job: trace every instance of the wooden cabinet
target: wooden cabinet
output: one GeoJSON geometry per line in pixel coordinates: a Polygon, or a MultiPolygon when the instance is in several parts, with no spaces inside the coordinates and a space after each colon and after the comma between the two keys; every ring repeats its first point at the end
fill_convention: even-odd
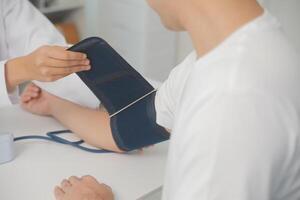
{"type": "Polygon", "coordinates": [[[32,3],[46,16],[54,23],[57,28],[65,37],[68,43],[71,44],[77,43],[82,37],[80,36],[85,34],[80,31],[79,27],[83,27],[82,26],[84,15],[84,0],[31,0],[32,3]]]}

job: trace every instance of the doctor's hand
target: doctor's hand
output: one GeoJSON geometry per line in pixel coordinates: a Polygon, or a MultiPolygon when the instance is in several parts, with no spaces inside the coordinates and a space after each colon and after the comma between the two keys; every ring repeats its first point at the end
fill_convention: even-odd
{"type": "Polygon", "coordinates": [[[30,83],[25,89],[21,96],[21,104],[22,108],[34,114],[46,116],[51,116],[51,108],[50,104],[54,101],[60,98],[53,95],[39,88],[39,87],[32,83],[30,83]]]}
{"type": "Polygon", "coordinates": [[[104,184],[100,184],[96,179],[90,176],[85,176],[81,178],[79,178],[74,176],[67,179],[63,180],[61,184],[55,188],[55,192],[54,190],[56,200],[112,200],[114,199],[112,191],[110,187],[104,184]]]}
{"type": "Polygon", "coordinates": [[[90,63],[85,54],[76,52],[67,51],[64,47],[56,46],[42,46],[30,54],[26,56],[20,57],[7,61],[6,66],[6,75],[8,90],[12,90],[18,85],[22,83],[27,81],[36,80],[40,81],[47,82],[55,81],[71,74],[74,73],[90,69],[90,63]]]}

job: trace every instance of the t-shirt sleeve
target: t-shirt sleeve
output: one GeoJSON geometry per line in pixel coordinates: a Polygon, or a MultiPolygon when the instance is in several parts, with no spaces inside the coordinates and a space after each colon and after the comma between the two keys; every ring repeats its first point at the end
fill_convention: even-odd
{"type": "Polygon", "coordinates": [[[266,96],[262,95],[254,95],[233,94],[227,95],[215,96],[200,109],[194,109],[194,115],[190,119],[184,120],[185,124],[185,131],[177,134],[183,134],[180,140],[177,144],[176,148],[181,150],[182,155],[175,164],[176,170],[174,177],[170,177],[171,192],[170,190],[166,199],[180,200],[183,199],[194,200],[198,199],[207,200],[238,200],[275,199],[274,195],[279,188],[284,176],[284,166],[288,166],[291,164],[289,159],[295,150],[290,143],[293,139],[292,132],[292,123],[296,121],[289,112],[290,108],[289,105],[281,104],[266,96]]]}
{"type": "Polygon", "coordinates": [[[12,105],[12,101],[10,100],[8,92],[6,86],[5,69],[5,62],[7,61],[0,61],[0,107],[2,107],[12,105]]]}
{"type": "Polygon", "coordinates": [[[172,130],[174,117],[175,107],[175,99],[173,95],[173,88],[172,81],[174,74],[175,73],[171,73],[169,77],[162,85],[157,92],[155,99],[156,119],[157,124],[158,124],[167,129],[172,130]]]}
{"type": "Polygon", "coordinates": [[[168,78],[162,85],[159,89],[156,95],[155,101],[156,115],[156,122],[160,125],[167,129],[172,130],[173,128],[174,115],[176,114],[176,109],[179,102],[180,96],[182,95],[185,84],[190,72],[190,70],[194,63],[196,59],[196,53],[192,51],[182,63],[174,68],[171,72],[168,78]]]}

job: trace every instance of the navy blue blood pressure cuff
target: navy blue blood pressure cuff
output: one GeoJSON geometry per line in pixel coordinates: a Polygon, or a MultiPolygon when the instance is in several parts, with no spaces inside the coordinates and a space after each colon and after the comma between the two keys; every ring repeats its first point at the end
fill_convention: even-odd
{"type": "Polygon", "coordinates": [[[162,127],[156,124],[156,113],[154,103],[156,93],[154,88],[133,68],[106,42],[102,39],[93,37],[88,38],[69,48],[70,51],[81,52],[86,54],[91,63],[91,70],[76,73],[81,79],[96,96],[101,102],[111,116],[110,120],[111,130],[115,141],[119,148],[124,151],[129,151],[141,148],[158,143],[169,139],[169,133],[162,127]]]}

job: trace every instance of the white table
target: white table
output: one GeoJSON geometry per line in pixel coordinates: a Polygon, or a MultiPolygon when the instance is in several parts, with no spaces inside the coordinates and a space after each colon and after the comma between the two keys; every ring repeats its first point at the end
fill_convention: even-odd
{"type": "MultiPolygon", "coordinates": [[[[53,187],[63,179],[72,175],[80,176],[88,174],[109,185],[114,189],[116,200],[131,200],[138,199],[158,188],[162,185],[163,181],[167,151],[167,143],[160,144],[146,150],[142,153],[134,153],[129,155],[111,154],[97,154],[89,153],[66,146],[45,141],[23,141],[15,144],[17,155],[14,161],[0,166],[0,200],[53,200],[53,187]]],[[[51,118],[35,116],[21,110],[18,106],[0,109],[0,132],[7,131],[13,133],[15,137],[30,134],[44,135],[47,131],[59,130],[64,128],[57,122],[51,118]]]]}

